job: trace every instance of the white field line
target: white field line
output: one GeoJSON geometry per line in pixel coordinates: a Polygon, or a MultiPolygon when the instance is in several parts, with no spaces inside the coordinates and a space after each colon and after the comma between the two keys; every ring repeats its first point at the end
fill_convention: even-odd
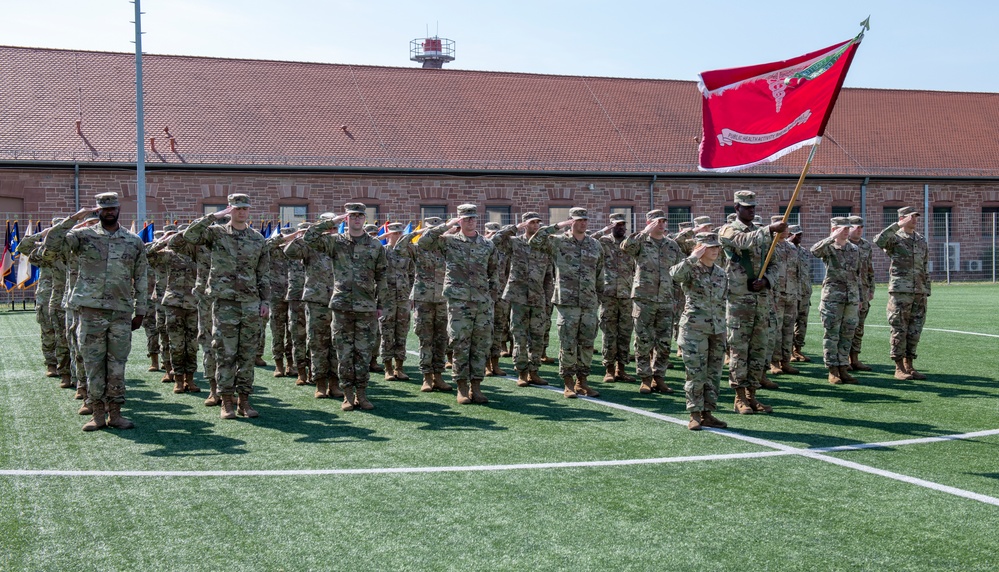
{"type": "Polygon", "coordinates": [[[995,429],[961,434],[935,436],[920,438],[872,443],[816,448],[807,449],[810,451],[822,453],[839,452],[869,449],[874,448],[885,448],[917,444],[933,443],[947,441],[970,439],[987,436],[999,435],[999,429],[995,429]]]}
{"type": "MultiPolygon", "coordinates": [[[[959,334],[995,338],[999,338],[999,334],[993,334],[946,329],[924,327],[922,331],[929,331],[959,334]]],[[[890,328],[890,325],[870,324],[865,324],[865,328],[890,328]]],[[[822,326],[822,323],[813,322],[809,322],[809,326],[822,326]]]]}

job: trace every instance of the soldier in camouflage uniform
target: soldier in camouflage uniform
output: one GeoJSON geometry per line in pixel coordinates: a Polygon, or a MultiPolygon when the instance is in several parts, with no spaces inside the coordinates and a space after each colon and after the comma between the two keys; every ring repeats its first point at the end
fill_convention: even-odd
{"type": "Polygon", "coordinates": [[[427,217],[423,222],[423,228],[404,235],[393,248],[413,260],[415,272],[414,282],[409,297],[413,305],[413,316],[420,347],[420,370],[423,376],[422,392],[441,391],[449,392],[454,389],[444,381],[442,376],[445,365],[445,355],[448,344],[447,321],[447,303],[443,293],[445,274],[445,261],[442,251],[422,249],[417,246],[416,242],[427,229],[441,224],[443,220],[438,217],[427,217]]]}
{"type": "MultiPolygon", "coordinates": [[[[217,406],[222,404],[217,392],[217,370],[215,353],[212,347],[212,299],[206,292],[212,257],[210,248],[204,244],[195,246],[196,277],[193,289],[198,311],[198,343],[202,351],[202,357],[204,376],[209,384],[209,394],[204,402],[204,406],[217,406]]],[[[228,222],[229,217],[225,216],[215,222],[224,224],[228,222]]]]}
{"type": "Polygon", "coordinates": [[[850,241],[858,247],[860,258],[860,273],[859,277],[860,299],[858,314],[858,323],[855,333],[850,353],[850,369],[857,371],[872,371],[871,367],[860,361],[859,357],[862,347],[862,341],[864,333],[864,326],[875,291],[875,276],[873,266],[873,245],[863,237],[864,229],[863,217],[857,216],[848,217],[851,228],[849,237],[850,241]]]}
{"type": "Polygon", "coordinates": [[[109,426],[121,429],[130,429],[135,425],[128,419],[121,416],[121,407],[125,400],[125,367],[131,347],[131,332],[139,328],[147,311],[148,301],[145,297],[148,265],[142,240],[118,224],[119,202],[117,193],[103,193],[96,196],[100,225],[70,230],[73,226],[94,209],[84,208],[52,228],[46,240],[48,248],[67,257],[75,254],[80,271],[71,302],[80,312],[79,336],[88,382],[87,402],[93,411],[93,418],[83,426],[84,431],[93,431],[109,426]]]}
{"type": "Polygon", "coordinates": [[[509,273],[506,281],[502,286],[501,299],[509,305],[511,334],[513,341],[513,362],[518,374],[517,385],[523,387],[530,385],[548,385],[538,374],[541,362],[545,333],[550,327],[549,317],[546,311],[548,298],[545,289],[545,277],[551,264],[551,256],[543,250],[530,245],[529,241],[540,228],[541,216],[534,211],[521,214],[521,222],[516,225],[506,225],[491,238],[496,250],[509,261],[509,273]],[[524,230],[523,234],[518,234],[518,230],[524,230]]]}
{"type": "MultiPolygon", "coordinates": [[[[48,304],[51,298],[51,290],[52,284],[51,271],[47,268],[40,266],[38,279],[35,288],[35,307],[36,321],[40,327],[40,335],[41,347],[46,368],[45,376],[52,378],[60,377],[57,370],[57,360],[55,350],[55,331],[50,321],[48,304]]],[[[42,237],[33,235],[18,244],[17,253],[25,254],[35,247],[42,237]],[[27,244],[22,245],[27,240],[27,244]]]]}
{"type": "Polygon", "coordinates": [[[754,224],[756,197],[753,191],[741,190],[735,193],[736,220],[722,228],[719,237],[726,256],[725,268],[729,284],[729,294],[726,307],[727,341],[729,352],[729,384],[736,392],[734,410],[739,414],[770,413],[772,408],[756,400],[756,392],[769,359],[767,352],[767,339],[772,302],[770,289],[777,280],[775,268],[768,265],[763,277],[758,276],[775,235],[787,229],[785,222],[772,223],[769,227],[760,227],[754,224]]]}
{"type": "MultiPolygon", "coordinates": [[[[683,291],[680,285],[674,282],[673,285],[673,297],[671,339],[678,339],[679,331],[679,322],[685,303],[683,291]]],[[[678,223],[678,229],[676,233],[667,234],[668,238],[672,239],[679,246],[681,251],[685,256],[689,253],[679,244],[682,242],[692,243],[694,236],[694,222],[692,221],[683,221],[678,223]]],[[[666,364],[667,369],[673,369],[673,363],[667,359],[666,364]]],[[[677,358],[682,357],[682,349],[677,345],[677,358]]]]}
{"type": "MultiPolygon", "coordinates": [[[[497,248],[497,271],[499,275],[497,279],[500,290],[493,292],[494,308],[494,319],[491,350],[486,365],[486,376],[503,376],[507,375],[505,371],[501,369],[499,362],[502,352],[506,349],[511,336],[510,329],[510,303],[502,298],[502,289],[508,281],[510,270],[510,263],[508,253],[501,249],[497,248]]],[[[488,222],[485,226],[485,237],[491,241],[496,234],[502,228],[499,222],[488,222]]]]}
{"type": "MultiPolygon", "coordinates": [[[[796,375],[801,372],[788,363],[782,364],[780,355],[782,338],[784,326],[783,320],[785,306],[789,297],[791,271],[788,267],[794,262],[792,258],[794,254],[790,244],[786,242],[787,230],[775,236],[776,243],[770,264],[774,266],[777,274],[777,279],[771,289],[773,308],[771,315],[767,349],[768,353],[769,372],[773,375],[790,374],[796,375]]],[[[777,384],[768,379],[766,370],[761,378],[761,387],[767,389],[780,389],[777,384]]],[[[783,215],[772,215],[770,223],[776,223],[783,220],[783,215]]]]}
{"type": "Polygon", "coordinates": [[[722,250],[716,232],[698,232],[694,238],[695,246],[687,257],[673,266],[670,271],[673,281],[683,287],[685,304],[680,321],[680,331],[677,343],[681,346],[686,378],[685,384],[686,408],[691,418],[687,429],[700,430],[703,426],[722,428],[728,427],[726,423],[714,417],[712,412],[716,410],[718,393],[716,383],[721,379],[726,343],[725,302],[728,292],[728,281],[725,271],[714,264],[722,250]]]}
{"type": "Polygon", "coordinates": [[[477,207],[471,203],[458,206],[458,216],[423,233],[417,243],[420,248],[442,253],[445,260],[445,278],[443,292],[448,304],[448,332],[453,352],[453,377],[458,387],[457,403],[462,404],[489,402],[481,390],[481,383],[485,375],[485,365],[491,346],[493,315],[492,293],[498,288],[496,267],[497,261],[495,245],[477,232],[477,207]],[[459,232],[445,235],[447,230],[456,225],[460,227],[459,232]]]}
{"type": "Polygon", "coordinates": [[[926,318],[927,300],[931,293],[931,281],[928,269],[928,245],[923,236],[916,231],[920,213],[913,207],[903,207],[898,210],[898,221],[885,229],[875,237],[875,244],[885,252],[891,260],[889,271],[887,318],[891,328],[890,355],[896,365],[895,378],[901,380],[915,379],[919,380],[926,379],[925,375],[914,369],[913,363],[917,356],[916,350],[926,318]]]}
{"type": "Polygon", "coordinates": [[[173,393],[178,394],[187,392],[196,393],[201,391],[194,381],[194,375],[197,371],[198,327],[197,300],[194,293],[197,267],[197,246],[187,242],[179,232],[186,230],[187,225],[182,225],[175,231],[167,231],[162,240],[154,242],[148,250],[148,256],[152,259],[157,259],[157,264],[163,268],[167,278],[160,302],[166,314],[166,329],[169,339],[171,371],[174,381],[173,393]]]}
{"type": "Polygon", "coordinates": [[[228,195],[228,208],[196,220],[183,234],[184,238],[195,245],[204,244],[211,248],[212,258],[206,293],[212,300],[213,336],[213,348],[216,353],[217,385],[222,408],[219,415],[223,419],[233,419],[238,415],[250,418],[257,417],[259,413],[250,405],[249,396],[253,393],[254,365],[260,332],[263,327],[263,319],[269,314],[270,282],[267,275],[271,265],[263,236],[248,225],[250,202],[248,195],[237,193],[228,195]],[[226,215],[231,215],[230,223],[223,225],[212,225],[214,221],[226,215]],[[235,412],[233,407],[234,394],[239,395],[235,412]]]}
{"type": "MultiPolygon", "coordinates": [[[[332,398],[341,399],[345,395],[340,388],[339,363],[332,335],[333,313],[330,303],[334,289],[334,268],[333,259],[326,254],[308,246],[302,238],[306,230],[301,229],[277,242],[287,241],[282,254],[290,259],[301,260],[305,270],[305,279],[303,291],[307,329],[307,344],[309,356],[311,381],[317,386],[313,396],[317,399],[332,398]]],[[[336,218],[335,213],[323,213],[320,217],[320,221],[336,218]]]]}
{"type": "Polygon", "coordinates": [[[856,383],[856,379],[851,376],[847,370],[849,365],[849,355],[858,321],[859,295],[859,270],[860,266],[859,249],[849,239],[850,224],[846,217],[831,218],[831,235],[811,247],[811,253],[826,264],[826,276],[823,282],[820,306],[820,312],[824,329],[823,348],[823,360],[829,371],[828,379],[831,384],[856,383]]]}
{"type": "Polygon", "coordinates": [[[602,334],[602,363],[605,369],[604,383],[612,383],[616,381],[630,382],[635,380],[626,371],[634,325],[632,314],[631,287],[635,270],[635,260],[623,251],[620,246],[627,234],[627,227],[624,213],[611,213],[609,217],[610,225],[595,235],[603,247],[604,260],[603,285],[601,296],[599,314],[599,323],[602,334]]]}
{"type": "Polygon", "coordinates": [[[382,305],[383,314],[379,319],[379,329],[381,333],[381,346],[380,353],[384,363],[386,381],[405,381],[410,379],[402,368],[406,357],[406,344],[411,318],[411,312],[408,298],[411,291],[414,277],[414,269],[412,259],[395,248],[401,236],[404,227],[403,223],[389,223],[383,236],[386,241],[386,256],[388,264],[387,287],[386,295],[382,305]]]}
{"type": "Polygon", "coordinates": [[[598,323],[599,295],[603,287],[603,248],[597,240],[587,235],[588,213],[585,208],[575,207],[570,209],[568,220],[540,228],[528,242],[532,246],[547,252],[551,255],[555,266],[555,291],[553,299],[559,317],[557,324],[560,344],[559,355],[559,373],[563,380],[565,398],[575,398],[579,394],[596,398],[600,393],[587,385],[598,323]],[[571,232],[560,232],[567,229],[571,232]]]}
{"type": "Polygon", "coordinates": [[[290,234],[297,232],[289,227],[282,227],[278,234],[274,234],[266,240],[271,262],[271,270],[269,276],[271,283],[271,306],[270,323],[272,354],[275,361],[274,377],[283,377],[288,375],[285,364],[288,363],[288,369],[292,369],[294,361],[292,344],[289,325],[289,304],[285,297],[288,287],[288,271],[289,261],[285,251],[290,234]]]}
{"type": "Polygon", "coordinates": [[[36,303],[36,318],[42,330],[42,348],[46,363],[46,377],[61,377],[60,388],[73,388],[69,367],[69,352],[65,330],[64,310],[61,303],[65,287],[65,261],[62,255],[43,256],[42,242],[46,234],[37,233],[23,238],[16,247],[16,252],[29,258],[32,264],[39,268],[39,279],[36,283],[35,299],[36,303]]]}
{"type": "MultiPolygon", "coordinates": [[[[151,317],[155,322],[155,335],[158,342],[160,361],[164,374],[160,381],[165,384],[173,382],[171,358],[171,350],[169,344],[169,338],[166,321],[166,313],[160,301],[166,286],[167,277],[165,270],[155,257],[149,261],[150,279],[154,285],[150,308],[155,311],[151,317]]],[[[160,240],[167,230],[176,232],[176,225],[165,225],[163,230],[154,232],[154,240],[160,240]]],[[[152,243],[145,244],[148,258],[149,250],[152,243]]]]}
{"type": "MultiPolygon", "coordinates": [[[[285,292],[285,299],[288,304],[289,315],[288,328],[294,364],[286,364],[286,375],[297,375],[296,385],[303,386],[312,384],[307,341],[308,326],[306,314],[306,304],[303,300],[305,279],[305,270],[302,259],[288,258],[287,290],[285,292]]],[[[302,222],[297,225],[297,230],[305,231],[311,226],[307,223],[302,222]]]]}
{"type": "Polygon", "coordinates": [[[798,248],[790,239],[791,234],[796,231],[800,231],[800,227],[794,225],[787,228],[788,237],[782,241],[782,247],[786,250],[785,279],[785,291],[782,303],[778,305],[777,310],[781,315],[780,328],[777,334],[777,340],[771,361],[777,363],[783,373],[796,374],[801,373],[798,369],[791,366],[794,336],[794,328],[801,300],[801,278],[799,274],[802,270],[798,248]]]}
{"type": "Polygon", "coordinates": [[[357,408],[368,410],[375,408],[366,395],[370,375],[369,364],[375,349],[378,315],[383,311],[382,302],[387,294],[388,263],[384,247],[363,231],[366,209],[363,203],[347,203],[344,214],[322,220],[308,229],[301,238],[308,247],[331,257],[334,280],[332,294],[328,304],[333,311],[332,326],[332,340],[335,345],[339,369],[339,384],[345,396],[340,408],[347,412],[357,408]],[[347,232],[342,234],[327,234],[341,222],[347,219],[347,232]]]}
{"type": "Polygon", "coordinates": [[[683,258],[680,247],[665,234],[667,218],[665,211],[657,209],[646,213],[647,226],[641,231],[634,233],[622,242],[621,248],[636,260],[636,266],[631,295],[633,302],[632,314],[635,319],[637,373],[641,383],[640,392],[646,394],[656,391],[667,393],[673,392],[665,382],[665,373],[670,353],[670,341],[672,334],[673,282],[668,270],[683,258]]]}
{"type": "MultiPolygon", "coordinates": [[[[371,357],[369,368],[369,372],[376,373],[384,373],[385,371],[383,366],[379,364],[379,356],[381,345],[381,332],[378,328],[376,332],[375,345],[371,357]]],[[[380,244],[380,238],[378,234],[379,227],[375,224],[364,224],[363,231],[380,244]]]]}
{"type": "Polygon", "coordinates": [[[810,358],[801,352],[806,338],[807,328],[813,290],[812,283],[812,257],[808,249],[800,245],[803,234],[800,226],[796,225],[789,227],[790,235],[786,241],[795,247],[796,260],[798,265],[797,272],[799,281],[798,286],[799,299],[795,317],[793,321],[793,339],[791,357],[791,361],[802,362],[811,362],[810,358]]]}

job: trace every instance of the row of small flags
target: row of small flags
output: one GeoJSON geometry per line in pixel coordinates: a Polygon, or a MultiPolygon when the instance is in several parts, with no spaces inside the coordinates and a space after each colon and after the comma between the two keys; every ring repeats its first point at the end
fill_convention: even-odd
{"type": "MultiPolygon", "coordinates": [[[[15,220],[12,224],[7,220],[2,258],[0,258],[0,274],[2,274],[3,286],[6,291],[29,288],[37,282],[39,274],[39,270],[37,266],[30,264],[28,257],[22,256],[15,251],[21,239],[18,222],[15,220]]],[[[42,230],[40,220],[35,226],[29,221],[24,239],[42,230]]]]}

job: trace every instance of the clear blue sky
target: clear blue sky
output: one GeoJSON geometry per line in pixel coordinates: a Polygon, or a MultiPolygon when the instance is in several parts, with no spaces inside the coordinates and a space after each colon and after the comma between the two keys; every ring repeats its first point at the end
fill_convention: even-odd
{"type": "MultiPolygon", "coordinates": [[[[142,0],[145,53],[324,62],[408,67],[419,65],[409,61],[409,40],[435,34],[455,41],[457,59],[448,68],[557,74],[695,80],[700,71],[786,59],[850,38],[860,30],[858,23],[870,14],[872,23],[845,83],[850,87],[999,92],[999,3],[976,1],[881,0],[824,2],[773,0],[764,2],[708,0],[678,2],[656,1],[562,1],[334,0],[142,0]]],[[[0,17],[0,44],[8,45],[127,52],[133,51],[133,5],[126,0],[22,0],[4,3],[0,17]]]]}

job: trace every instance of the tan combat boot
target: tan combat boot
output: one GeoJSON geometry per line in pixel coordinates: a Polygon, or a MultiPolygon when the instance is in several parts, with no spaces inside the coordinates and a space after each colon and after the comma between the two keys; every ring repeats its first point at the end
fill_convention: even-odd
{"type": "Polygon", "coordinates": [[[690,411],[690,420],[687,425],[688,429],[694,431],[698,431],[702,430],[701,412],[697,411],[690,411]]]}
{"type": "Polygon", "coordinates": [[[897,358],[893,360],[895,361],[896,367],[894,374],[894,378],[897,380],[904,380],[906,381],[914,379],[912,375],[908,372],[902,358],[897,358]]]}
{"type": "Polygon", "coordinates": [[[170,383],[174,381],[174,376],[170,369],[166,369],[163,376],[160,381],[162,383],[170,383]]]}
{"type": "Polygon", "coordinates": [[[266,367],[267,363],[262,359],[262,356],[256,356],[254,363],[255,367],[266,367]]]}
{"type": "Polygon", "coordinates": [[[760,380],[760,384],[764,389],[773,390],[779,389],[779,385],[768,378],[765,371],[761,375],[760,380]]]}
{"type": "Polygon", "coordinates": [[[446,392],[450,392],[454,390],[454,388],[444,381],[441,372],[435,372],[433,375],[433,386],[434,390],[439,391],[446,392]]]}
{"type": "Polygon", "coordinates": [[[719,428],[727,428],[727,423],[713,416],[712,411],[701,411],[701,422],[702,426],[706,427],[719,428]]]}
{"type": "Polygon", "coordinates": [[[73,398],[77,400],[82,400],[86,399],[87,393],[86,386],[82,384],[78,384],[76,393],[73,398]]]}
{"type": "Polygon", "coordinates": [[[773,375],[780,375],[784,373],[779,362],[777,361],[771,361],[769,368],[769,373],[773,375]]]}
{"type": "Polygon", "coordinates": [[[618,361],[617,365],[615,375],[616,380],[623,382],[631,383],[636,381],[636,378],[628,374],[625,362],[618,361]]]}
{"type": "Polygon", "coordinates": [[[249,394],[239,394],[238,398],[236,411],[237,415],[249,418],[256,418],[259,414],[251,405],[249,401],[249,394]]]}
{"type": "Polygon", "coordinates": [[[575,382],[572,376],[568,375],[563,376],[563,381],[564,387],[563,394],[565,398],[577,398],[578,396],[575,390],[575,382]]]}
{"type": "Polygon", "coordinates": [[[283,377],[285,374],[284,362],[283,357],[275,357],[275,368],[273,373],[273,377],[278,378],[283,377]]]}
{"type": "Polygon", "coordinates": [[[70,374],[60,375],[60,383],[59,387],[69,389],[74,388],[71,378],[70,374]]]}
{"type": "Polygon", "coordinates": [[[647,378],[642,378],[641,383],[639,390],[641,394],[651,394],[652,390],[653,378],[649,377],[645,377],[647,378]]]}
{"type": "Polygon", "coordinates": [[[796,375],[800,374],[800,370],[796,368],[791,365],[789,360],[781,360],[780,365],[782,372],[788,374],[792,375],[796,375]]]}
{"type": "Polygon", "coordinates": [[[858,380],[849,373],[847,366],[839,366],[840,379],[846,384],[857,384],[858,380]]]}
{"type": "Polygon", "coordinates": [[[512,357],[512,342],[509,344],[503,344],[502,347],[503,348],[500,353],[500,357],[512,357]]]}
{"type": "Polygon", "coordinates": [[[472,379],[470,385],[470,397],[473,403],[480,404],[485,404],[489,402],[488,398],[481,392],[481,384],[482,380],[472,379]]]}
{"type": "Polygon", "coordinates": [[[353,387],[348,386],[348,387],[343,388],[343,401],[341,404],[341,409],[344,411],[353,411],[355,408],[355,392],[353,387]]]}
{"type": "Polygon", "coordinates": [[[495,377],[496,374],[493,368],[493,360],[491,357],[487,357],[485,361],[485,368],[484,375],[488,377],[495,377]]]}
{"type": "Polygon", "coordinates": [[[792,361],[802,362],[803,363],[812,361],[811,359],[803,354],[800,347],[794,347],[792,351],[792,361]]]}
{"type": "Polygon", "coordinates": [[[385,381],[398,381],[399,379],[393,367],[392,360],[388,359],[383,362],[384,373],[384,377],[385,381]]]}
{"type": "Polygon", "coordinates": [[[327,393],[330,398],[334,398],[339,399],[344,397],[344,392],[340,389],[339,384],[339,378],[335,373],[328,381],[327,393]]]}
{"type": "Polygon", "coordinates": [[[294,363],[293,357],[288,357],[286,360],[285,377],[298,377],[298,370],[294,363]]]}
{"type": "Polygon", "coordinates": [[[420,389],[421,392],[432,392],[434,388],[433,386],[434,378],[433,373],[423,373],[423,382],[420,389]]]}
{"type": "Polygon", "coordinates": [[[596,390],[592,389],[587,383],[587,376],[584,374],[577,374],[576,378],[576,382],[574,386],[574,390],[577,394],[592,397],[597,397],[601,394],[596,390]]]}
{"type": "Polygon", "coordinates": [[[754,414],[755,411],[749,402],[747,394],[747,388],[742,387],[735,388],[736,393],[733,410],[736,413],[745,415],[754,414]]]}
{"type": "Polygon", "coordinates": [[[221,400],[217,392],[217,383],[215,379],[211,379],[209,382],[209,394],[205,401],[204,400],[204,405],[209,407],[218,406],[221,404],[221,400]]]}
{"type": "Polygon", "coordinates": [[[453,368],[453,350],[448,350],[446,353],[446,362],[444,366],[447,370],[453,368]]]}
{"type": "Polygon", "coordinates": [[[828,376],[827,378],[829,383],[835,385],[839,385],[844,383],[840,373],[839,367],[835,366],[829,366],[828,369],[828,376]]]}
{"type": "Polygon", "coordinates": [[[314,399],[325,399],[329,398],[328,391],[328,381],[324,378],[322,379],[317,379],[316,385],[316,389],[314,393],[314,399]]]}
{"type": "Polygon", "coordinates": [[[92,410],[92,419],[85,424],[82,428],[83,431],[88,432],[105,428],[107,425],[105,418],[106,413],[105,404],[101,401],[96,401],[91,404],[92,410]]]}
{"type": "Polygon", "coordinates": [[[913,380],[924,380],[928,378],[923,374],[914,369],[913,362],[913,358],[909,357],[905,357],[903,362],[906,372],[911,375],[913,380]]]}
{"type": "Polygon", "coordinates": [[[471,404],[473,402],[469,396],[469,388],[468,381],[460,380],[456,382],[458,387],[457,396],[457,403],[463,405],[471,404]]]}
{"type": "Polygon", "coordinates": [[[45,377],[50,378],[54,378],[59,377],[56,364],[46,364],[46,370],[45,377]]]}
{"type": "Polygon", "coordinates": [[[612,364],[605,367],[605,374],[602,381],[605,383],[614,383],[616,380],[615,376],[616,372],[616,367],[612,364]]]}
{"type": "Polygon", "coordinates": [[[411,379],[408,375],[404,372],[403,367],[404,360],[400,359],[396,359],[395,362],[396,366],[394,370],[397,379],[403,381],[407,381],[411,379]]]}
{"type": "Polygon", "coordinates": [[[366,396],[366,386],[358,386],[355,390],[355,407],[364,410],[373,410],[375,407],[366,396]]]}
{"type": "Polygon", "coordinates": [[[850,367],[855,371],[872,371],[872,368],[860,361],[859,356],[859,352],[850,352],[850,367]]]}
{"type": "Polygon", "coordinates": [[[528,387],[530,384],[529,371],[526,369],[518,372],[518,376],[516,384],[520,387],[528,387]]]}
{"type": "Polygon", "coordinates": [[[549,385],[547,381],[540,377],[539,373],[535,370],[530,370],[528,373],[528,380],[531,385],[545,386],[549,385]]]}
{"type": "Polygon", "coordinates": [[[671,394],[675,391],[665,383],[664,377],[660,376],[654,376],[653,379],[651,388],[653,391],[665,394],[671,394]]]}
{"type": "Polygon", "coordinates": [[[113,402],[108,404],[108,417],[107,426],[115,428],[125,430],[134,428],[135,426],[131,420],[126,418],[121,415],[121,403],[115,403],[113,402]]]}
{"type": "Polygon", "coordinates": [[[225,395],[220,395],[219,397],[221,405],[220,416],[221,419],[236,419],[236,414],[234,407],[233,400],[234,396],[230,393],[225,395]]]}
{"type": "Polygon", "coordinates": [[[772,407],[764,404],[756,399],[756,388],[751,387],[746,389],[746,394],[748,402],[755,412],[760,413],[772,413],[773,409],[772,407]]]}
{"type": "Polygon", "coordinates": [[[369,365],[369,372],[378,373],[385,373],[385,368],[379,365],[377,360],[377,356],[372,356],[369,365]]]}
{"type": "Polygon", "coordinates": [[[547,350],[543,350],[542,355],[540,359],[541,362],[546,364],[550,364],[554,363],[555,360],[552,358],[547,356],[547,350]]]}
{"type": "Polygon", "coordinates": [[[174,394],[180,394],[185,393],[185,389],[186,375],[174,373],[173,375],[174,379],[174,386],[173,390],[172,390],[174,394]]]}
{"type": "Polygon", "coordinates": [[[194,373],[186,373],[185,387],[185,391],[192,393],[197,393],[201,392],[201,390],[194,381],[194,373]]]}
{"type": "Polygon", "coordinates": [[[149,372],[153,372],[160,371],[159,361],[158,358],[158,354],[152,354],[150,357],[151,363],[147,370],[149,372]]]}
{"type": "Polygon", "coordinates": [[[506,376],[507,374],[501,367],[499,363],[499,356],[493,358],[493,371],[496,376],[506,376]]]}
{"type": "Polygon", "coordinates": [[[309,366],[305,365],[299,368],[298,376],[295,383],[297,387],[298,386],[313,385],[310,379],[310,370],[309,366]]]}
{"type": "Polygon", "coordinates": [[[92,404],[87,404],[86,402],[87,392],[86,387],[81,385],[77,392],[78,396],[82,390],[84,402],[83,403],[78,411],[79,415],[93,415],[93,408],[92,404]]]}

